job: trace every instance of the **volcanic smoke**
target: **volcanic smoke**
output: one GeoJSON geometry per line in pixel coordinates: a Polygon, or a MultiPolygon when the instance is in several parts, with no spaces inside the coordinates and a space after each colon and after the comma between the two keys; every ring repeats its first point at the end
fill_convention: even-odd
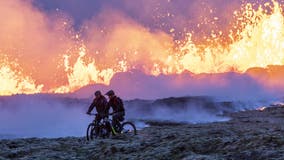
{"type": "MultiPolygon", "coordinates": [[[[235,72],[239,74],[246,74],[254,78],[256,82],[261,84],[268,89],[283,88],[284,86],[281,82],[284,74],[284,24],[283,5],[277,1],[270,1],[263,3],[240,3],[234,2],[226,4],[230,10],[224,15],[208,1],[190,3],[189,6],[203,5],[207,11],[199,10],[194,14],[195,18],[187,18],[191,25],[186,28],[182,28],[182,22],[186,21],[186,17],[182,17],[174,10],[175,4],[171,1],[164,1],[160,4],[160,8],[143,8],[153,14],[152,19],[157,22],[157,26],[161,25],[163,28],[145,26],[141,21],[129,16],[118,10],[114,10],[110,7],[106,7],[97,15],[83,23],[78,29],[73,28],[74,22],[70,16],[59,9],[52,12],[47,13],[34,6],[31,1],[12,0],[12,1],[0,1],[0,17],[1,21],[0,30],[0,95],[44,93],[68,93],[90,84],[109,84],[114,75],[119,72],[130,72],[134,70],[139,70],[146,74],[155,76],[164,75],[177,75],[189,71],[193,75],[208,75],[220,73],[235,72]],[[165,23],[169,25],[163,27],[165,23]]],[[[135,7],[133,2],[125,1],[127,7],[135,7]]],[[[141,15],[142,22],[150,15],[141,15]]]]}

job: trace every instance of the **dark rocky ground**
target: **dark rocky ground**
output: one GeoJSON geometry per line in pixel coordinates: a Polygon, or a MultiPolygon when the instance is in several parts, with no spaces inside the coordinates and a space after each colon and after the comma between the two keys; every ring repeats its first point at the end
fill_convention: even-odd
{"type": "Polygon", "coordinates": [[[152,126],[139,131],[138,136],[130,137],[123,135],[106,139],[100,139],[88,142],[83,138],[65,137],[67,138],[47,139],[32,138],[26,139],[0,140],[0,160],[5,159],[75,159],[168,159],[182,159],[186,160],[195,159],[203,160],[212,159],[251,160],[284,159],[284,107],[273,107],[268,108],[263,111],[246,111],[237,113],[233,113],[226,115],[232,117],[231,121],[202,124],[184,124],[168,122],[147,122],[152,126]]]}

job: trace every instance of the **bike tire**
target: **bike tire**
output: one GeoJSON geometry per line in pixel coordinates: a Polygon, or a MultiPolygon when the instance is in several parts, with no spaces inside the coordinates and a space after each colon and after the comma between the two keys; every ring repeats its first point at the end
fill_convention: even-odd
{"type": "Polygon", "coordinates": [[[94,123],[90,123],[87,128],[86,133],[86,137],[87,141],[91,140],[91,137],[92,131],[95,127],[95,124],[94,123]]]}
{"type": "Polygon", "coordinates": [[[135,135],[137,135],[137,130],[135,125],[131,122],[125,122],[121,124],[121,131],[122,133],[125,132],[128,134],[135,135]]]}

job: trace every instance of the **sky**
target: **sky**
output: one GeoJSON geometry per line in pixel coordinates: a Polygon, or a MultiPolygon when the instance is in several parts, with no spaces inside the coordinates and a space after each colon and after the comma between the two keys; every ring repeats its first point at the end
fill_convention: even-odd
{"type": "MultiPolygon", "coordinates": [[[[228,31],[232,22],[233,12],[240,9],[242,5],[248,2],[253,3],[255,7],[259,4],[263,4],[270,0],[141,0],[137,1],[129,0],[62,0],[33,0],[33,5],[47,13],[51,13],[58,12],[66,14],[73,22],[74,29],[80,30],[86,21],[93,20],[100,22],[100,18],[105,18],[103,15],[112,13],[119,14],[132,20],[151,30],[161,30],[167,33],[171,33],[171,29],[175,29],[175,33],[171,34],[174,38],[179,39],[184,38],[184,33],[193,31],[201,36],[210,34],[211,29],[228,31]],[[214,20],[214,16],[219,18],[215,22],[214,20]],[[215,24],[212,25],[212,20],[215,24]],[[196,27],[198,23],[200,26],[196,27]]],[[[283,0],[279,0],[278,2],[283,3],[283,0]]]]}
{"type": "MultiPolygon", "coordinates": [[[[176,1],[168,0],[145,0],[141,1],[121,0],[81,0],[82,1],[74,0],[34,0],[33,5],[48,13],[59,12],[64,13],[72,19],[74,23],[74,27],[78,30],[83,25],[85,21],[89,20],[95,17],[99,17],[106,12],[117,12],[139,23],[146,27],[154,30],[159,29],[168,32],[171,28],[175,28],[181,32],[185,29],[190,30],[195,27],[198,22],[203,22],[205,17],[209,19],[214,16],[217,15],[222,17],[218,23],[220,24],[229,23],[229,19],[231,19],[231,14],[227,14],[234,10],[239,9],[242,1],[234,0],[229,1],[225,0],[213,0],[215,1],[207,0],[190,0],[192,1],[184,0],[174,0],[176,1]]],[[[211,30],[210,29],[207,25],[207,30],[211,30]]]]}

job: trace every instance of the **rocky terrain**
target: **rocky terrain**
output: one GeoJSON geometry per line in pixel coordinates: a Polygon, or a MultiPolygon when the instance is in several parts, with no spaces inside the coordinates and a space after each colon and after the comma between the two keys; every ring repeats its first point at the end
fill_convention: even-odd
{"type": "Polygon", "coordinates": [[[247,111],[227,114],[232,120],[225,122],[221,122],[198,124],[192,124],[168,122],[148,121],[149,127],[140,130],[137,136],[131,137],[125,135],[121,135],[107,139],[98,139],[90,142],[86,141],[84,137],[79,138],[75,137],[70,137],[51,139],[30,138],[26,139],[0,140],[0,160],[9,159],[80,159],[185,159],[198,159],[202,160],[211,159],[227,159],[238,160],[243,159],[250,160],[284,159],[284,106],[276,106],[262,110],[247,111]]]}

